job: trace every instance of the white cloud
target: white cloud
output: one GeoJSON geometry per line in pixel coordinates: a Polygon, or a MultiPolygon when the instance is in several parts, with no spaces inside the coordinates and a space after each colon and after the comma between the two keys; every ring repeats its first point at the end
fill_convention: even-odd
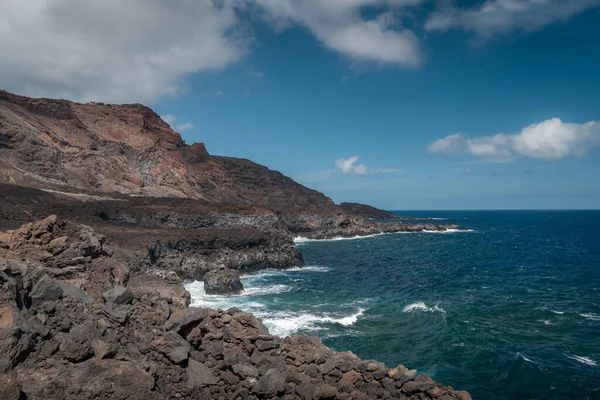
{"type": "Polygon", "coordinates": [[[355,166],[353,165],[358,161],[359,157],[357,156],[353,156],[347,159],[339,159],[334,162],[336,169],[344,175],[347,175],[353,172],[355,166]]]}
{"type": "Polygon", "coordinates": [[[188,122],[189,123],[186,123],[180,124],[175,127],[175,129],[177,132],[181,132],[195,128],[193,124],[188,122]]]}
{"type": "Polygon", "coordinates": [[[185,89],[184,78],[191,73],[221,69],[239,60],[247,51],[252,37],[244,27],[230,1],[200,0],[194,1],[172,0],[26,0],[0,0],[0,87],[26,95],[37,96],[63,97],[80,101],[141,102],[152,102],[163,96],[177,95],[185,89]]]}
{"type": "Polygon", "coordinates": [[[161,117],[165,123],[166,122],[168,125],[172,126],[171,125],[175,124],[176,119],[173,115],[169,114],[165,114],[167,115],[162,115],[161,117]]]}
{"type": "Polygon", "coordinates": [[[169,114],[166,114],[161,116],[162,120],[168,124],[171,128],[177,132],[181,132],[195,128],[193,124],[189,122],[180,124],[176,124],[176,119],[173,115],[169,114]]]}
{"type": "MultiPolygon", "coordinates": [[[[177,96],[186,89],[185,80],[192,73],[220,70],[237,61],[249,52],[253,37],[251,27],[258,17],[273,24],[298,24],[306,27],[327,47],[353,59],[416,67],[421,63],[419,43],[412,31],[400,28],[391,13],[399,7],[416,4],[424,0],[131,0],[123,2],[119,0],[0,0],[0,88],[30,96],[64,97],[78,101],[133,102],[151,103],[164,96],[177,96]],[[366,5],[378,10],[383,7],[380,18],[366,19],[360,13],[366,5]]],[[[252,69],[250,76],[263,77],[264,73],[252,69]]]]}
{"type": "Polygon", "coordinates": [[[590,8],[600,5],[600,0],[488,0],[472,8],[468,9],[454,6],[452,1],[446,1],[434,12],[430,16],[425,25],[426,31],[444,31],[455,28],[475,33],[482,40],[490,39],[495,36],[508,33],[512,31],[535,31],[555,22],[567,20],[573,16],[590,8]]]}
{"type": "Polygon", "coordinates": [[[466,153],[492,160],[500,160],[505,161],[515,155],[552,160],[556,160],[571,156],[582,156],[589,148],[600,146],[600,122],[592,121],[581,124],[563,122],[558,118],[554,118],[525,127],[519,134],[510,135],[504,134],[471,139],[461,133],[453,134],[429,144],[428,149],[429,153],[452,154],[466,153]]]}
{"type": "Polygon", "coordinates": [[[377,169],[373,169],[368,167],[364,164],[357,164],[360,157],[358,156],[353,156],[346,159],[342,158],[335,161],[336,170],[340,173],[345,176],[351,175],[362,176],[366,176],[378,174],[386,174],[400,172],[402,170],[393,168],[377,169]]]}
{"type": "Polygon", "coordinates": [[[328,48],[343,54],[356,61],[372,61],[384,64],[393,64],[408,67],[417,67],[423,62],[418,39],[412,31],[401,27],[394,12],[400,7],[415,5],[420,3],[424,0],[258,0],[254,0],[265,13],[265,18],[279,28],[284,28],[293,24],[298,24],[306,27],[328,48]],[[386,10],[373,19],[366,19],[360,12],[368,6],[386,10]]]}
{"type": "Polygon", "coordinates": [[[225,93],[221,90],[218,90],[214,92],[213,95],[218,96],[223,96],[224,94],[225,93]]]}

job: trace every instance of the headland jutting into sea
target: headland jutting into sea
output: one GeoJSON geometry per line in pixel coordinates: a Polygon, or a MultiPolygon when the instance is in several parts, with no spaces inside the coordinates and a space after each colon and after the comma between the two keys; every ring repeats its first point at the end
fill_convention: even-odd
{"type": "MultiPolygon", "coordinates": [[[[8,399],[170,399],[256,399],[260,398],[311,399],[470,399],[469,393],[441,385],[405,366],[391,366],[325,348],[317,337],[303,336],[281,338],[271,335],[260,320],[238,309],[220,310],[190,307],[190,295],[183,282],[205,278],[205,274],[236,273],[304,266],[304,260],[293,239],[299,237],[314,239],[359,236],[395,232],[441,231],[461,228],[430,223],[410,224],[380,210],[356,204],[335,204],[328,198],[252,161],[210,155],[202,143],[189,145],[150,109],[141,105],[79,104],[64,100],[32,99],[0,91],[0,369],[0,397],[8,399]],[[394,218],[385,224],[376,220],[394,218]]],[[[216,278],[216,284],[235,281],[216,278]]]]}

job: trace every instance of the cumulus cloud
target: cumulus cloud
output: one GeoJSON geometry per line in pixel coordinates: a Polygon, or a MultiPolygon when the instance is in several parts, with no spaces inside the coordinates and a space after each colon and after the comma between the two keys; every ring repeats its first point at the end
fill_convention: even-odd
{"type": "Polygon", "coordinates": [[[0,87],[27,95],[61,97],[82,101],[94,100],[116,102],[152,102],[161,97],[177,95],[184,89],[184,77],[191,73],[221,69],[239,60],[247,51],[252,37],[245,30],[231,2],[204,0],[193,1],[173,0],[27,0],[0,0],[0,72],[0,87]]]}
{"type": "Polygon", "coordinates": [[[395,13],[399,8],[419,4],[424,0],[331,0],[327,1],[317,0],[255,0],[256,4],[264,11],[266,20],[281,28],[295,24],[305,26],[328,48],[358,61],[371,61],[408,67],[417,67],[423,62],[418,38],[411,30],[402,28],[395,13]],[[366,6],[385,10],[373,19],[366,19],[361,12],[366,6]]]}
{"type": "Polygon", "coordinates": [[[486,40],[498,35],[520,30],[525,32],[538,30],[555,22],[567,20],[573,16],[590,8],[600,5],[600,0],[487,0],[472,8],[460,8],[454,5],[452,1],[446,1],[431,14],[425,25],[426,31],[445,31],[451,29],[460,29],[474,33],[481,39],[486,40]]]}
{"type": "Polygon", "coordinates": [[[545,121],[527,126],[519,134],[500,134],[478,138],[470,138],[460,133],[454,134],[430,143],[427,149],[430,153],[451,154],[465,153],[493,160],[504,160],[515,155],[552,160],[556,160],[571,156],[581,156],[590,148],[600,145],[600,121],[591,121],[583,124],[565,123],[558,118],[554,118],[545,121]]]}
{"type": "Polygon", "coordinates": [[[195,128],[193,124],[188,122],[189,123],[176,124],[176,118],[170,114],[166,114],[161,116],[161,117],[165,123],[166,122],[174,131],[181,132],[195,128]]]}
{"type": "MultiPolygon", "coordinates": [[[[63,97],[79,101],[136,102],[151,103],[164,96],[176,96],[185,90],[185,78],[191,74],[222,69],[238,61],[250,51],[253,40],[252,25],[259,20],[274,24],[298,24],[306,27],[328,48],[356,60],[365,60],[414,67],[421,63],[419,41],[412,31],[399,27],[390,13],[400,7],[417,4],[423,0],[202,0],[193,1],[181,0],[26,0],[0,0],[0,87],[29,96],[63,97]],[[377,18],[365,19],[360,10],[368,6],[387,9],[377,18]]],[[[262,71],[251,71],[252,76],[263,77],[262,71]]]]}
{"type": "Polygon", "coordinates": [[[364,164],[358,163],[360,156],[353,156],[346,159],[342,158],[335,161],[336,170],[344,176],[352,175],[361,176],[366,176],[378,174],[386,174],[391,173],[400,172],[401,170],[393,168],[379,169],[373,169],[368,167],[364,164]]]}

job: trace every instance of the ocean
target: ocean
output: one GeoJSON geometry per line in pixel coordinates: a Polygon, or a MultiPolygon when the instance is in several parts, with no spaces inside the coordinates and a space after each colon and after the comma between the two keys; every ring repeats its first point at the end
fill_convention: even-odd
{"type": "Polygon", "coordinates": [[[474,399],[600,399],[600,211],[399,211],[399,215],[435,218],[437,223],[458,224],[470,230],[465,232],[387,234],[355,239],[316,241],[297,240],[308,267],[279,271],[269,270],[242,277],[246,292],[234,297],[206,296],[200,281],[186,285],[192,296],[192,305],[217,308],[237,307],[261,317],[272,333],[283,336],[304,333],[319,336],[329,348],[339,351],[351,351],[362,358],[383,361],[391,367],[401,364],[427,374],[440,383],[469,391],[474,399]]]}

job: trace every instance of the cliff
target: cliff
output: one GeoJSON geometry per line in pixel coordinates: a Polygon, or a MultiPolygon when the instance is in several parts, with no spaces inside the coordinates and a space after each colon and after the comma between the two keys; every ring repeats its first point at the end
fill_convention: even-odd
{"type": "Polygon", "coordinates": [[[304,187],[278,172],[244,159],[213,156],[208,153],[203,143],[185,144],[180,135],[149,108],[139,104],[121,105],[109,105],[98,103],[81,104],[63,100],[26,98],[0,90],[0,182],[65,192],[114,197],[127,196],[174,197],[204,200],[215,203],[239,203],[265,206],[274,209],[305,208],[310,209],[334,209],[334,203],[321,193],[304,187]]]}

